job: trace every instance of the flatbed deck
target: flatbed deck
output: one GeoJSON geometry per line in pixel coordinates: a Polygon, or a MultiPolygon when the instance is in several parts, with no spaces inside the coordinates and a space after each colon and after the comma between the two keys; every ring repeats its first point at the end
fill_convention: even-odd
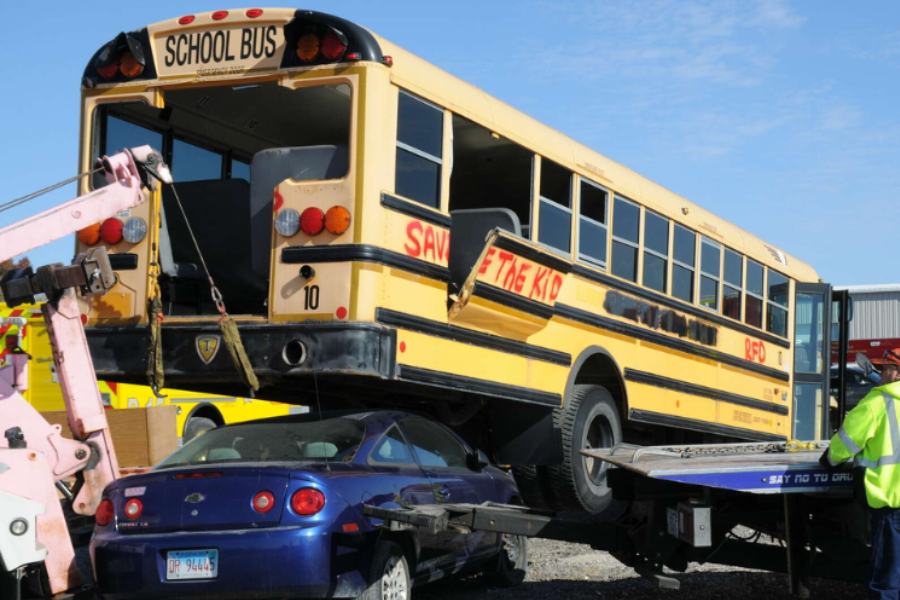
{"type": "Polygon", "coordinates": [[[854,473],[850,468],[827,470],[818,463],[821,454],[828,446],[828,442],[815,442],[815,449],[785,450],[784,444],[734,444],[710,446],[656,447],[618,446],[610,450],[600,449],[583,451],[584,455],[607,462],[615,466],[653,479],[756,494],[782,494],[807,493],[852,494],[854,473]]]}

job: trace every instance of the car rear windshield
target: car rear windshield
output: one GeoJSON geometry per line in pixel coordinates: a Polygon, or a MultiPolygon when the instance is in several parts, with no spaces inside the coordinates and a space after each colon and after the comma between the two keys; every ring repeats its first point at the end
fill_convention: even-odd
{"type": "Polygon", "coordinates": [[[321,421],[298,423],[273,422],[263,423],[249,423],[210,430],[187,444],[160,463],[156,468],[166,468],[193,465],[231,463],[350,460],[364,437],[366,427],[359,421],[343,417],[321,421]]]}

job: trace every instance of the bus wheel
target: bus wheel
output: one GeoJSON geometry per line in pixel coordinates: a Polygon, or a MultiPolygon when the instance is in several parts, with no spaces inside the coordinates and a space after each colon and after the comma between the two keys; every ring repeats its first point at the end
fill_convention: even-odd
{"type": "Polygon", "coordinates": [[[622,429],[620,417],[614,400],[605,388],[595,385],[576,385],[572,396],[565,407],[554,412],[555,425],[561,430],[564,460],[561,465],[544,467],[553,490],[557,509],[596,514],[605,509],[612,500],[612,494],[606,482],[608,463],[581,455],[580,450],[595,448],[610,448],[622,441],[622,429]]]}
{"type": "Polygon", "coordinates": [[[552,491],[546,483],[546,479],[536,466],[513,466],[512,470],[519,492],[524,500],[524,504],[529,507],[542,510],[553,510],[552,491]]]}
{"type": "Polygon", "coordinates": [[[216,423],[211,419],[204,417],[192,417],[188,420],[185,431],[183,442],[186,443],[203,433],[209,430],[217,427],[216,423]]]}

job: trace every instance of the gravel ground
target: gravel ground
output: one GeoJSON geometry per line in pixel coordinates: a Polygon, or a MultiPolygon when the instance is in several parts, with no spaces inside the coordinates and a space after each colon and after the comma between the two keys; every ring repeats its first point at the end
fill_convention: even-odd
{"type": "MultiPolygon", "coordinates": [[[[517,588],[491,589],[475,577],[459,580],[445,581],[415,589],[414,600],[660,600],[772,600],[789,599],[786,575],[715,565],[692,565],[685,574],[673,574],[681,583],[681,590],[659,590],[606,553],[593,550],[588,546],[547,540],[529,540],[529,569],[526,581],[517,588]]],[[[866,598],[865,589],[860,585],[812,579],[811,588],[813,600],[849,600],[866,598]]],[[[78,551],[79,564],[87,574],[90,568],[85,547],[78,551]]]]}
{"type": "MultiPolygon", "coordinates": [[[[588,546],[545,540],[529,540],[529,572],[525,583],[518,587],[507,589],[489,589],[476,578],[423,587],[416,590],[415,600],[554,600],[558,599],[623,600],[653,600],[663,598],[667,600],[761,600],[788,599],[786,575],[715,565],[692,565],[685,574],[673,574],[681,583],[681,590],[659,590],[605,552],[594,551],[588,546]]],[[[865,589],[861,585],[821,580],[811,580],[811,598],[818,600],[849,600],[866,598],[865,589]]]]}

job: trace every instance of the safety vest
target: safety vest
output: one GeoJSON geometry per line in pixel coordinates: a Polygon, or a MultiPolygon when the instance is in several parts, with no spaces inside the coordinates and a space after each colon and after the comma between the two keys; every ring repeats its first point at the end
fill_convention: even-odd
{"type": "Polygon", "coordinates": [[[838,432],[831,440],[828,457],[830,464],[836,465],[852,459],[855,466],[865,467],[865,485],[869,507],[875,508],[890,507],[900,509],[900,425],[898,425],[897,404],[900,400],[900,381],[874,388],[846,417],[838,432]]]}

